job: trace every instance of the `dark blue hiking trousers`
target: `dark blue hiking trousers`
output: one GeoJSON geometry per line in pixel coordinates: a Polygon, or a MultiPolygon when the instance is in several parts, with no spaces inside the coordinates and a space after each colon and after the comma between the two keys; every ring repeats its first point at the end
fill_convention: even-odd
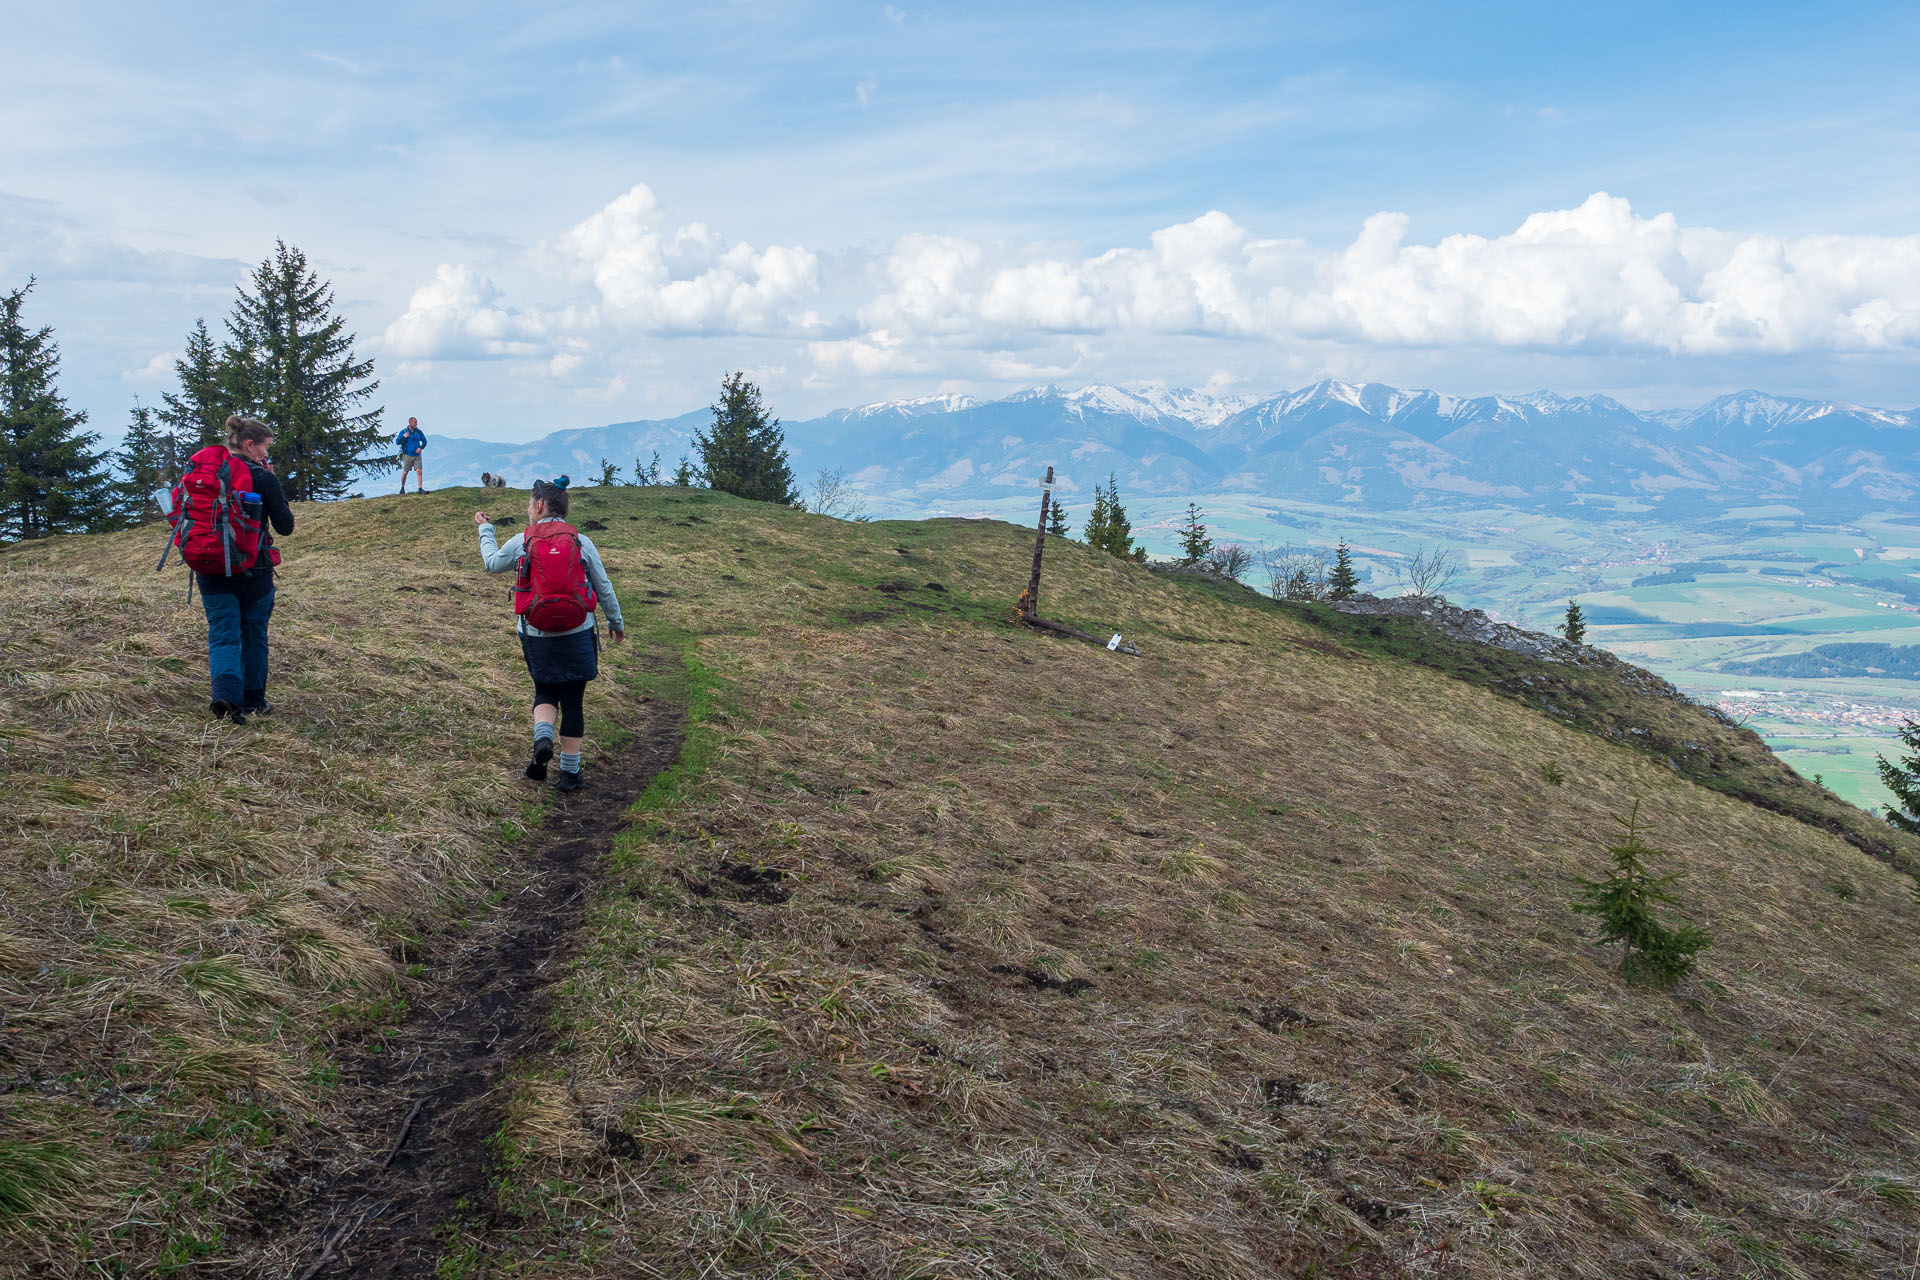
{"type": "Polygon", "coordinates": [[[208,622],[211,699],[228,701],[235,706],[258,705],[264,702],[268,673],[268,626],[274,603],[274,592],[271,588],[253,600],[231,592],[201,592],[201,598],[208,622]]]}

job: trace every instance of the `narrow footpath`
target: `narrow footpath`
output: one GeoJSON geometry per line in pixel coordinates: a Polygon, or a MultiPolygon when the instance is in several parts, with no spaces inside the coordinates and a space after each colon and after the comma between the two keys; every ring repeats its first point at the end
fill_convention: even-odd
{"type": "Polygon", "coordinates": [[[242,1273],[277,1280],[431,1277],[448,1223],[486,1219],[493,1157],[488,1142],[504,1121],[504,1097],[498,1087],[511,1062],[540,1050],[546,1038],[550,987],[561,978],[596,879],[631,804],[678,755],[683,731],[683,709],[652,700],[632,708],[637,738],[589,772],[589,790],[574,796],[555,796],[546,822],[513,855],[506,879],[510,896],[429,973],[428,989],[412,1000],[412,1016],[389,1041],[386,1054],[366,1059],[344,1084],[350,1121],[289,1167],[278,1194],[260,1205],[250,1226],[237,1232],[242,1273]]]}

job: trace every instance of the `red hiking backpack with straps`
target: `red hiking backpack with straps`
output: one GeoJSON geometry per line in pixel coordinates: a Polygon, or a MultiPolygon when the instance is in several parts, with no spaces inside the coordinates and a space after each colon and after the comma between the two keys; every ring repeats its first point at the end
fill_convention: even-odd
{"type": "Polygon", "coordinates": [[[515,612],[531,626],[543,632],[567,632],[586,622],[597,604],[597,597],[587,577],[578,530],[564,521],[543,521],[525,530],[515,586],[515,612]]]}
{"type": "Polygon", "coordinates": [[[167,518],[174,528],[170,546],[178,546],[188,567],[208,576],[229,576],[250,571],[260,558],[263,540],[263,518],[247,512],[240,496],[253,492],[253,475],[247,463],[220,445],[203,448],[191,456],[182,477],[171,489],[172,507],[167,518]]]}

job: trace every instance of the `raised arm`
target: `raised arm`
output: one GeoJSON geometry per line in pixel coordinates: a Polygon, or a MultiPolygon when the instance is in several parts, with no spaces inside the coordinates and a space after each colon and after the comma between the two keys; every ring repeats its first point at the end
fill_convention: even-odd
{"type": "Polygon", "coordinates": [[[494,526],[477,513],[478,539],[484,567],[491,573],[502,572],[514,566],[522,550],[524,534],[517,533],[503,546],[497,545],[494,526]]]}
{"type": "Polygon", "coordinates": [[[597,596],[599,606],[606,618],[609,628],[616,632],[625,633],[624,622],[617,596],[597,549],[589,538],[582,534],[580,538],[583,559],[589,581],[597,596]]]}

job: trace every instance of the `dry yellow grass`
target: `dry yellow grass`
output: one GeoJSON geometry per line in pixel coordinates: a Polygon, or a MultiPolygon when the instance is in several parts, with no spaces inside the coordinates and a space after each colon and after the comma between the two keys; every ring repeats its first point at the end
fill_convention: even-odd
{"type": "MultiPolygon", "coordinates": [[[[527,692],[499,583],[480,572],[466,505],[452,498],[298,507],[271,632],[275,717],[237,728],[208,720],[204,618],[177,571],[151,573],[158,540],[149,531],[15,547],[0,560],[0,1071],[13,1085],[0,1099],[0,1132],[48,1135],[70,1150],[81,1195],[61,1194],[29,1223],[0,1212],[0,1253],[58,1274],[141,1274],[221,1252],[224,1225],[242,1206],[234,1193],[286,1163],[282,1146],[310,1122],[333,1124],[329,1088],[414,986],[405,965],[444,945],[433,938],[495,882],[497,852],[536,814],[536,797],[517,783],[527,692]]],[[[6,1187],[14,1152],[0,1145],[0,1188],[6,1187]]]]}
{"type": "MultiPolygon", "coordinates": [[[[718,684],[693,746],[705,770],[656,797],[618,848],[555,1011],[555,1051],[519,1066],[500,1144],[503,1229],[452,1244],[495,1274],[916,1277],[1893,1275],[1916,1261],[1916,926],[1908,880],[1830,835],[1679,780],[1665,765],[1428,670],[1354,655],[1286,618],[1234,606],[1056,542],[1042,595],[1047,615],[1140,639],[1139,660],[1017,629],[1004,615],[1025,577],[1028,537],[993,523],[845,525],[718,498],[648,491],[589,495],[636,638],[683,647],[718,684]],[[1567,904],[1635,799],[1714,947],[1676,999],[1624,988],[1567,904]]],[[[265,1096],[278,1115],[325,1107],[326,1006],[379,981],[371,960],[484,879],[500,826],[523,817],[508,772],[524,693],[494,588],[478,578],[456,497],[329,507],[293,541],[275,654],[293,685],[288,716],[255,740],[201,725],[200,623],[141,579],[129,539],[89,541],[58,653],[10,627],[0,711],[0,886],[9,912],[0,957],[11,1070],[165,1084],[173,1093],[6,1094],[4,1118],[70,1136],[114,1206],[76,1217],[110,1226],[138,1188],[185,1185],[182,1154],[151,1164],[116,1136],[152,1095],[187,1124],[265,1096]],[[410,753],[405,794],[394,788],[394,741],[410,753]],[[415,608],[386,623],[395,581],[415,608]]],[[[222,1140],[235,1159],[271,1140],[270,1130],[222,1140]]],[[[40,552],[0,556],[11,589],[40,552]]],[[[177,1212],[212,1229],[218,1209],[182,1201],[177,1212]]]]}
{"type": "Polygon", "coordinates": [[[1220,603],[1055,544],[1047,612],[1140,637],[1140,661],[1021,631],[990,616],[1023,579],[1026,539],[996,526],[840,527],[725,505],[682,547],[654,554],[675,594],[659,606],[723,684],[704,781],[631,837],[593,921],[562,1012],[568,1048],[545,1067],[567,1078],[596,1151],[530,1159],[515,1185],[568,1188],[565,1220],[522,1199],[523,1233],[494,1247],[535,1274],[923,1276],[1869,1275],[1913,1263],[1920,1219],[1876,1178],[1913,1176],[1916,911],[1908,880],[1834,837],[1679,780],[1662,764],[1430,671],[1345,654],[1285,619],[1220,603]],[[1636,799],[1692,914],[1717,940],[1677,999],[1625,988],[1567,907],[1636,799]],[[792,897],[770,901],[728,867],[777,871],[792,897]],[[884,578],[947,588],[873,594],[884,578]]]}

